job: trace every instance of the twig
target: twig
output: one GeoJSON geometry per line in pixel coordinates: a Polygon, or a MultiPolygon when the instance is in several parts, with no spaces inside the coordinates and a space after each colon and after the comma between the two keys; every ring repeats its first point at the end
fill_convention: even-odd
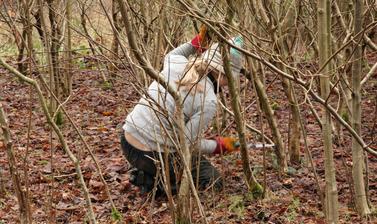
{"type": "Polygon", "coordinates": [[[377,46],[365,33],[364,35],[364,39],[366,43],[367,43],[369,47],[373,49],[375,51],[377,51],[377,46]]]}
{"type": "Polygon", "coordinates": [[[37,82],[33,79],[26,76],[22,74],[17,70],[8,64],[0,57],[0,62],[6,69],[19,78],[24,81],[33,86],[36,91],[38,95],[39,100],[48,123],[49,123],[57,135],[63,148],[69,157],[72,162],[74,163],[79,180],[81,184],[82,189],[87,204],[88,214],[90,221],[94,224],[96,223],[96,219],[94,213],[91,201],[87,187],[84,179],[82,174],[81,167],[79,161],[69,148],[60,129],[54,121],[51,116],[49,112],[45,98],[37,82]]]}
{"type": "MultiPolygon", "coordinates": [[[[359,143],[363,149],[374,156],[377,156],[377,152],[370,148],[363,140],[346,121],[344,121],[334,108],[329,105],[329,104],[310,88],[306,82],[298,77],[289,74],[283,71],[267,60],[262,57],[258,55],[235,45],[214,28],[200,13],[200,11],[197,6],[187,5],[187,3],[182,0],[177,0],[190,12],[191,12],[193,17],[198,18],[202,22],[219,37],[222,41],[231,47],[259,61],[278,74],[295,82],[305,90],[318,102],[323,105],[325,109],[329,111],[333,117],[339,121],[359,143]]],[[[364,32],[368,30],[377,26],[377,21],[374,21],[367,26],[364,30],[364,32]]],[[[363,32],[359,32],[361,33],[356,34],[354,38],[355,38],[363,32]]],[[[349,40],[353,41],[354,39],[349,40]]]]}
{"type": "MultiPolygon", "coordinates": [[[[262,132],[248,124],[245,124],[248,129],[256,133],[261,136],[265,136],[264,137],[268,142],[269,144],[273,144],[274,142],[268,137],[262,134],[262,132]]],[[[220,106],[229,114],[234,117],[235,116],[233,112],[228,108],[223,105],[222,102],[219,102],[220,106]]]]}
{"type": "Polygon", "coordinates": [[[253,88],[254,86],[255,95],[257,103],[257,109],[259,117],[261,133],[263,148],[262,147],[263,153],[263,188],[262,197],[264,198],[266,197],[267,181],[267,176],[266,157],[265,138],[263,124],[263,116],[261,110],[261,105],[259,97],[257,91],[255,82],[252,82],[253,88]]]}
{"type": "MultiPolygon", "coordinates": [[[[199,209],[200,214],[206,223],[208,222],[205,215],[203,207],[201,203],[193,182],[190,169],[190,165],[191,155],[185,140],[184,133],[184,118],[182,108],[182,100],[180,95],[164,78],[164,77],[155,70],[150,63],[144,56],[139,49],[129,20],[128,11],[124,2],[120,0],[118,0],[118,3],[126,30],[127,35],[130,46],[136,58],[143,68],[146,73],[155,80],[157,80],[160,85],[162,85],[173,98],[176,103],[177,125],[179,130],[178,131],[180,147],[183,152],[182,160],[184,167],[185,176],[181,183],[179,196],[185,197],[188,196],[187,187],[186,183],[191,187],[199,209]],[[183,181],[185,179],[190,183],[183,181]]],[[[190,208],[181,208],[186,211],[190,208]]],[[[181,214],[186,217],[190,214],[181,214]]],[[[181,204],[184,204],[183,200],[181,204]]],[[[187,203],[188,206],[188,200],[187,203]]]]}
{"type": "Polygon", "coordinates": [[[16,165],[16,161],[15,156],[13,150],[13,143],[11,137],[11,133],[8,125],[6,116],[1,103],[0,104],[0,127],[2,130],[4,138],[4,143],[7,150],[8,162],[10,172],[13,184],[13,186],[15,190],[19,205],[20,216],[20,220],[21,224],[26,224],[30,220],[30,213],[29,215],[30,210],[27,209],[27,199],[25,194],[22,189],[22,186],[19,173],[16,165]]]}
{"type": "MultiPolygon", "coordinates": [[[[240,150],[242,159],[242,163],[243,171],[248,189],[252,192],[254,196],[259,197],[263,191],[262,187],[254,176],[251,169],[249,160],[249,156],[247,152],[247,145],[245,136],[245,132],[244,119],[241,113],[241,109],[239,92],[236,88],[235,80],[232,75],[230,60],[230,54],[229,49],[226,48],[226,44],[224,42],[220,42],[219,46],[220,46],[222,58],[222,62],[227,82],[228,82],[229,91],[231,99],[231,106],[234,111],[236,126],[237,131],[240,144],[240,150]]],[[[228,24],[232,23],[234,15],[234,5],[231,0],[227,0],[228,7],[226,15],[225,22],[228,24]]],[[[221,34],[225,36],[226,34],[226,30],[221,28],[221,34]]]]}
{"type": "Polygon", "coordinates": [[[362,80],[360,84],[362,87],[373,74],[374,76],[377,69],[377,61],[370,70],[365,76],[362,80]]]}
{"type": "Polygon", "coordinates": [[[32,104],[33,106],[32,99],[32,88],[30,85],[29,90],[30,103],[29,114],[28,128],[27,135],[27,143],[26,148],[25,155],[23,159],[24,176],[25,182],[25,195],[27,204],[27,208],[29,211],[30,215],[29,219],[30,218],[29,222],[31,223],[32,218],[32,214],[30,210],[29,188],[29,184],[28,165],[28,158],[30,143],[30,138],[32,119],[32,104]]]}
{"type": "Polygon", "coordinates": [[[111,194],[105,179],[104,180],[103,174],[97,159],[81,132],[77,125],[76,124],[68,113],[63,105],[63,104],[67,102],[70,97],[68,97],[66,101],[62,103],[61,104],[59,100],[51,90],[42,76],[39,76],[40,79],[53,98],[54,98],[59,105],[58,108],[61,108],[64,114],[65,114],[69,121],[73,126],[77,134],[78,134],[86,149],[89,153],[91,157],[94,162],[96,170],[98,173],[101,181],[104,185],[105,187],[105,191],[108,197],[113,210],[117,211],[116,207],[112,199],[111,194]]]}
{"type": "MultiPolygon", "coordinates": [[[[298,115],[299,117],[300,125],[303,137],[305,149],[306,154],[310,164],[313,174],[315,178],[316,183],[318,192],[320,197],[320,199],[322,202],[324,201],[323,196],[324,195],[323,190],[321,187],[319,179],[313,159],[311,153],[309,149],[307,138],[306,125],[305,127],[303,119],[304,120],[301,115],[301,113],[300,111],[298,115]]],[[[296,98],[296,94],[294,94],[295,99],[296,98]]],[[[298,106],[299,108],[299,105],[298,106]]],[[[321,127],[322,129],[322,126],[321,127]]]]}

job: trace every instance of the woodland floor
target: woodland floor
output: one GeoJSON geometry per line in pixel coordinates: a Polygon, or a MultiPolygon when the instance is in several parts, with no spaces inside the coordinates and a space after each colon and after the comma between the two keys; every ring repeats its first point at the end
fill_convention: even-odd
{"type": "MultiPolygon", "coordinates": [[[[30,88],[0,68],[0,100],[3,104],[8,115],[19,170],[24,180],[25,164],[29,183],[29,191],[34,223],[46,223],[50,220],[57,223],[83,223],[86,218],[85,202],[75,174],[74,166],[62,149],[55,136],[50,144],[51,134],[36,99],[36,95],[33,91],[30,100],[30,88]],[[27,147],[27,134],[30,110],[32,108],[30,142],[26,162],[23,161],[27,147]]],[[[114,201],[123,218],[124,223],[151,223],[171,223],[167,200],[163,198],[157,198],[153,207],[148,197],[139,193],[138,189],[129,184],[128,164],[121,153],[119,138],[119,126],[139,97],[130,83],[135,81],[126,71],[115,79],[111,89],[103,89],[98,72],[89,70],[75,72],[72,96],[65,106],[70,116],[82,131],[89,145],[98,159],[114,201]]],[[[261,200],[254,200],[248,196],[243,178],[240,153],[209,159],[218,167],[225,179],[225,187],[220,193],[200,192],[200,196],[210,223],[325,223],[317,187],[313,173],[303,165],[290,169],[290,174],[280,178],[268,153],[267,158],[267,172],[268,198],[261,200]]],[[[62,129],[70,147],[81,160],[82,170],[90,192],[95,212],[100,223],[113,223],[109,201],[90,157],[72,126],[66,119],[62,129]]],[[[354,211],[351,198],[350,183],[352,177],[350,172],[352,164],[349,133],[345,132],[345,144],[341,146],[334,145],[340,208],[340,223],[362,223],[368,221],[360,219],[354,211]]],[[[376,74],[370,80],[363,94],[362,109],[363,113],[362,128],[365,141],[377,145],[376,138],[377,78],[376,74]]],[[[18,205],[10,179],[6,153],[3,147],[0,153],[0,165],[7,192],[0,200],[0,223],[18,223],[18,205]]],[[[324,182],[323,151],[320,128],[304,104],[301,109],[305,118],[308,143],[322,186],[324,182]]],[[[287,145],[289,109],[278,77],[268,90],[269,96],[274,103],[275,111],[284,140],[287,145]]],[[[369,156],[369,191],[371,204],[375,213],[377,204],[377,158],[369,156]]],[[[263,183],[263,154],[261,150],[249,150],[249,156],[257,178],[263,183]]],[[[260,125],[258,113],[255,104],[246,112],[247,123],[259,129],[260,125]]],[[[248,105],[255,100],[251,85],[248,85],[248,95],[244,105],[248,105]]],[[[375,216],[368,223],[377,223],[375,216]]],[[[273,76],[269,75],[268,85],[273,80],[273,76]]],[[[264,130],[270,135],[265,121],[264,130]]],[[[228,132],[234,132],[234,124],[228,132]]],[[[304,154],[304,142],[300,151],[304,154]]],[[[248,133],[247,137],[251,140],[252,134],[248,133]]],[[[375,57],[371,63],[375,63],[375,57]]]]}

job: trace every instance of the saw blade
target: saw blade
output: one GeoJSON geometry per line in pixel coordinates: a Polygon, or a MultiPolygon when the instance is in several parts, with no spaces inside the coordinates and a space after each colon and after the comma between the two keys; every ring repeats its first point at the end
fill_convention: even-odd
{"type": "Polygon", "coordinates": [[[275,146],[275,144],[264,144],[263,146],[263,143],[251,143],[247,145],[247,148],[259,149],[264,147],[267,148],[271,148],[275,146]]]}

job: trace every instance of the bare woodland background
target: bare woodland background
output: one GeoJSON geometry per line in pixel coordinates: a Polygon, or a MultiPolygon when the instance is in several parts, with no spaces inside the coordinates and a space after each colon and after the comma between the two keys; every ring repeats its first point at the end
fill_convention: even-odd
{"type": "MultiPolygon", "coordinates": [[[[375,0],[335,1],[320,0],[314,1],[283,0],[265,1],[224,1],[195,1],[51,0],[5,0],[0,3],[0,121],[1,128],[0,157],[0,223],[269,223],[343,223],[376,222],[377,180],[377,52],[377,4],[375,0]],[[157,79],[168,89],[168,84],[159,78],[163,57],[168,51],[193,38],[202,24],[206,25],[213,35],[213,42],[220,42],[226,65],[231,44],[227,39],[240,34],[246,43],[244,48],[246,76],[234,81],[226,71],[230,85],[219,97],[218,113],[211,129],[206,132],[207,137],[218,134],[239,136],[241,146],[240,153],[210,159],[220,169],[225,180],[225,187],[219,194],[212,191],[198,192],[186,172],[178,195],[159,198],[139,194],[138,190],[129,184],[128,164],[121,154],[119,142],[120,124],[152,80],[157,79]],[[256,150],[246,149],[249,142],[275,143],[276,148],[256,150]]],[[[183,117],[177,106],[177,140],[184,161],[190,161],[191,154],[182,137],[183,117]]],[[[169,88],[178,105],[182,102],[181,96],[169,88]]]]}

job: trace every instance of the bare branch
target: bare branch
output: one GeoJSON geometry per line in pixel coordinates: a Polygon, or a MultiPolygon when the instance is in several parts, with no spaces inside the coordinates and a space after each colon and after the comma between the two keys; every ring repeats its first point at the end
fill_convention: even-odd
{"type": "Polygon", "coordinates": [[[22,74],[17,70],[8,64],[0,57],[0,62],[6,69],[19,78],[24,81],[33,86],[36,91],[37,91],[38,97],[44,113],[47,119],[47,121],[53,129],[57,135],[63,148],[75,166],[77,175],[81,184],[82,190],[87,204],[88,214],[90,219],[93,224],[97,222],[96,221],[91,201],[87,187],[84,179],[82,173],[79,161],[76,157],[72,152],[66,142],[60,129],[52,118],[48,109],[46,101],[44,96],[37,82],[33,79],[29,78],[22,74]]]}

